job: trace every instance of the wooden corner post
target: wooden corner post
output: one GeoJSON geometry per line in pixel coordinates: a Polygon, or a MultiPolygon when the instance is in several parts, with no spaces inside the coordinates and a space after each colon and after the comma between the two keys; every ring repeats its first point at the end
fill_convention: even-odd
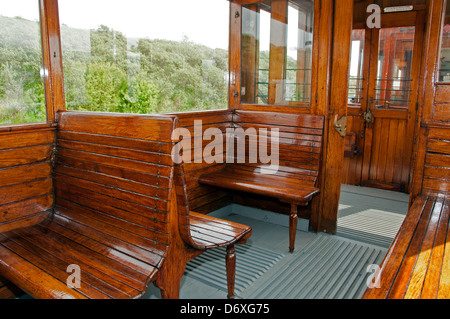
{"type": "Polygon", "coordinates": [[[335,129],[336,121],[347,116],[348,80],[350,51],[351,47],[351,36],[353,20],[353,1],[333,1],[334,5],[331,59],[330,85],[328,109],[324,112],[327,118],[326,125],[326,132],[324,144],[324,155],[322,161],[322,178],[321,191],[318,204],[319,208],[311,218],[311,227],[317,231],[323,231],[335,234],[337,225],[337,217],[343,168],[344,139],[339,132],[335,129]]]}
{"type": "Polygon", "coordinates": [[[47,120],[51,122],[56,121],[56,113],[61,110],[65,110],[65,101],[62,56],[59,15],[58,8],[58,0],[39,0],[40,11],[41,33],[43,58],[44,78],[45,91],[47,110],[47,120]]]}

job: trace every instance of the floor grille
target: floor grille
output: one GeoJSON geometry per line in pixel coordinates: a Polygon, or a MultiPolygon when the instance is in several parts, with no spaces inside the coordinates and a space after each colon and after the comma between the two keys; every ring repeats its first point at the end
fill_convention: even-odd
{"type": "Polygon", "coordinates": [[[337,230],[336,235],[388,248],[392,242],[404,219],[405,215],[373,209],[369,209],[359,212],[344,216],[338,219],[337,230]]]}
{"type": "MultiPolygon", "coordinates": [[[[236,245],[236,269],[235,294],[237,295],[249,287],[259,278],[285,256],[285,255],[252,245],[246,244],[241,245],[236,245]]],[[[227,281],[225,264],[226,248],[218,248],[209,250],[189,262],[186,268],[185,275],[226,292],[227,290],[227,281]]]]}
{"type": "Polygon", "coordinates": [[[260,279],[257,286],[241,295],[242,298],[257,299],[353,299],[361,297],[367,286],[367,280],[371,273],[367,271],[369,265],[379,264],[386,253],[386,249],[353,241],[335,236],[319,234],[317,239],[310,243],[310,245],[300,252],[293,255],[289,261],[272,273],[267,273],[264,280],[260,279]]]}

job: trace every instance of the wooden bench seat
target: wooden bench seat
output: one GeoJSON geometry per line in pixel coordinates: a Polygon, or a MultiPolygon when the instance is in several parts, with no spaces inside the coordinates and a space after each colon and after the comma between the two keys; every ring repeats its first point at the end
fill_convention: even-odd
{"type": "MultiPolygon", "coordinates": [[[[252,231],[251,227],[241,224],[197,213],[190,210],[183,163],[175,165],[175,185],[177,197],[177,201],[179,224],[179,230],[181,238],[186,245],[185,249],[186,263],[207,250],[220,247],[226,247],[227,251],[225,261],[227,275],[228,299],[234,299],[235,277],[236,265],[235,244],[244,244],[251,235],[252,231]]],[[[179,276],[183,275],[180,272],[179,276]]]]}
{"type": "MultiPolygon", "coordinates": [[[[173,169],[170,153],[173,146],[171,133],[176,125],[176,117],[164,116],[143,116],[73,112],[60,112],[58,116],[56,143],[45,162],[51,161],[52,172],[48,179],[52,184],[52,209],[37,214],[39,221],[26,216],[17,227],[8,226],[7,231],[0,232],[0,274],[5,277],[35,298],[138,298],[146,292],[149,283],[157,280],[168,253],[173,234],[170,225],[171,216],[176,217],[176,210],[171,209],[170,198],[173,169]],[[78,268],[80,273],[73,272],[73,265],[78,268]],[[73,289],[66,284],[74,280],[73,289]],[[25,226],[23,220],[30,222],[25,226]]],[[[5,211],[4,215],[13,214],[28,207],[0,203],[5,211]]],[[[43,187],[43,183],[36,183],[34,187],[43,187]]],[[[25,187],[21,192],[28,192],[29,188],[25,187]]]]}
{"type": "Polygon", "coordinates": [[[192,245],[197,249],[203,250],[220,247],[226,247],[235,244],[236,242],[243,243],[251,236],[251,227],[241,224],[232,222],[202,214],[190,211],[189,222],[189,226],[192,239],[192,245]]]}
{"type": "MultiPolygon", "coordinates": [[[[184,206],[179,212],[174,180],[175,168],[171,153],[176,141],[172,140],[172,133],[179,123],[176,116],[161,116],[80,112],[59,112],[57,130],[49,133],[57,136],[44,141],[54,141],[52,147],[45,146],[43,156],[35,163],[29,164],[20,158],[6,160],[15,167],[0,170],[0,206],[2,213],[0,217],[0,275],[10,281],[35,298],[118,299],[139,298],[146,292],[149,284],[153,283],[161,289],[161,296],[166,299],[179,298],[180,281],[188,261],[209,249],[228,246],[227,265],[229,272],[229,296],[234,297],[234,242],[244,242],[251,234],[250,227],[195,213],[186,214],[184,206]],[[30,172],[29,176],[14,177],[18,170],[30,172]]],[[[23,142],[18,134],[11,139],[11,148],[16,140],[19,148],[23,142]]],[[[19,156],[26,157],[27,153],[21,152],[19,156]]]]}
{"type": "Polygon", "coordinates": [[[374,286],[367,289],[363,297],[365,299],[432,299],[439,298],[448,299],[450,295],[450,226],[449,222],[450,214],[450,199],[443,197],[437,197],[421,195],[413,203],[397,235],[374,278],[379,278],[379,286],[375,285],[377,281],[374,282],[374,286]]]}
{"type": "Polygon", "coordinates": [[[311,200],[313,196],[319,193],[319,189],[311,185],[302,185],[300,188],[298,179],[273,175],[269,175],[258,173],[258,169],[251,171],[240,169],[241,165],[232,164],[228,164],[225,168],[217,172],[200,176],[199,182],[213,186],[231,189],[239,191],[249,192],[261,195],[269,196],[278,198],[280,201],[297,203],[299,205],[305,205],[311,200]]]}
{"type": "MultiPolygon", "coordinates": [[[[306,206],[314,196],[319,193],[319,189],[316,185],[321,154],[324,124],[324,118],[319,116],[292,114],[282,114],[273,112],[257,112],[236,110],[233,115],[233,126],[237,129],[241,129],[245,132],[252,128],[258,131],[263,129],[269,132],[268,148],[274,140],[270,138],[271,130],[276,129],[279,133],[278,159],[280,164],[274,174],[267,174],[268,165],[260,163],[250,163],[246,154],[245,164],[237,160],[238,152],[234,151],[234,163],[227,162],[221,170],[201,175],[198,179],[200,184],[223,188],[236,191],[247,192],[274,198],[291,205],[291,210],[289,220],[289,251],[293,253],[295,246],[295,238],[298,216],[298,206],[306,206]]],[[[245,143],[245,149],[249,152],[255,152],[255,145],[249,145],[249,138],[245,143]]],[[[238,146],[239,140],[235,141],[234,146],[238,146]]],[[[257,140],[261,137],[258,133],[257,140]]],[[[251,132],[247,136],[252,136],[251,132]]]]}

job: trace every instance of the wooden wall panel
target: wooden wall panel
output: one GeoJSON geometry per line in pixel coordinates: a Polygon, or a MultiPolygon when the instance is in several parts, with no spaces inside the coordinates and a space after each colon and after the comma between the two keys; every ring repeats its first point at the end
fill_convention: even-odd
{"type": "MultiPolygon", "coordinates": [[[[212,162],[213,163],[207,163],[204,158],[201,163],[195,163],[194,160],[199,158],[207,145],[214,140],[207,140],[208,136],[204,135],[204,139],[202,142],[202,152],[195,152],[194,148],[191,155],[191,163],[184,163],[187,192],[190,210],[200,213],[206,214],[232,203],[232,198],[229,192],[211,187],[202,185],[198,183],[198,177],[203,174],[217,171],[223,168],[224,164],[212,162]]],[[[181,113],[174,114],[179,118],[179,127],[188,129],[193,138],[195,132],[194,125],[194,121],[202,121],[202,135],[209,128],[219,128],[225,136],[226,128],[231,127],[232,119],[232,110],[218,110],[212,111],[181,113]]],[[[194,146],[194,142],[192,137],[192,146],[194,146]]],[[[224,144],[224,157],[226,149],[224,144]]],[[[212,155],[216,155],[214,152],[212,155]]]]}
{"type": "Polygon", "coordinates": [[[432,113],[432,121],[442,122],[450,124],[450,84],[437,84],[436,87],[434,105],[432,113]]]}
{"type": "Polygon", "coordinates": [[[426,150],[423,180],[423,193],[430,194],[440,193],[450,197],[450,128],[431,128],[428,132],[428,136],[426,150]]]}
{"type": "MultiPolygon", "coordinates": [[[[363,158],[362,154],[361,154],[353,158],[348,158],[344,157],[342,183],[349,185],[355,185],[359,186],[361,181],[362,165],[363,158]]],[[[364,122],[362,119],[360,114],[354,115],[348,115],[347,129],[347,133],[353,132],[356,136],[356,143],[358,147],[362,150],[364,149],[364,141],[361,137],[361,133],[364,129],[364,122]]]]}
{"type": "Polygon", "coordinates": [[[408,181],[402,175],[402,169],[403,165],[409,165],[405,163],[406,146],[406,121],[401,119],[381,119],[375,119],[373,137],[373,147],[371,155],[371,164],[369,172],[369,183],[372,181],[389,185],[407,185],[408,181]]]}
{"type": "Polygon", "coordinates": [[[53,185],[51,177],[51,159],[55,141],[55,129],[47,127],[32,129],[28,129],[0,133],[0,233],[16,228],[26,226],[30,223],[35,223],[45,218],[48,212],[53,206],[53,185]]]}

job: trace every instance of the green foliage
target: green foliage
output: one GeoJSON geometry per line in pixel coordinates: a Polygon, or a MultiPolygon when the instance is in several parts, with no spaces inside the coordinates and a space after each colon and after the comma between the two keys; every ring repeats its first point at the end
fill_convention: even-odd
{"type": "MultiPolygon", "coordinates": [[[[128,39],[122,34],[103,25],[94,31],[75,29],[62,25],[62,36],[66,108],[72,110],[136,113],[147,114],[223,108],[227,107],[227,86],[226,77],[228,66],[228,51],[219,49],[213,49],[190,42],[187,38],[180,42],[161,40],[137,39],[128,39]]],[[[40,44],[36,44],[38,23],[22,19],[0,17],[0,25],[11,33],[7,34],[0,28],[0,73],[0,123],[13,123],[45,121],[45,96],[43,82],[40,77],[41,59],[40,44]],[[22,37],[22,33],[32,31],[35,35],[22,37]]]]}

